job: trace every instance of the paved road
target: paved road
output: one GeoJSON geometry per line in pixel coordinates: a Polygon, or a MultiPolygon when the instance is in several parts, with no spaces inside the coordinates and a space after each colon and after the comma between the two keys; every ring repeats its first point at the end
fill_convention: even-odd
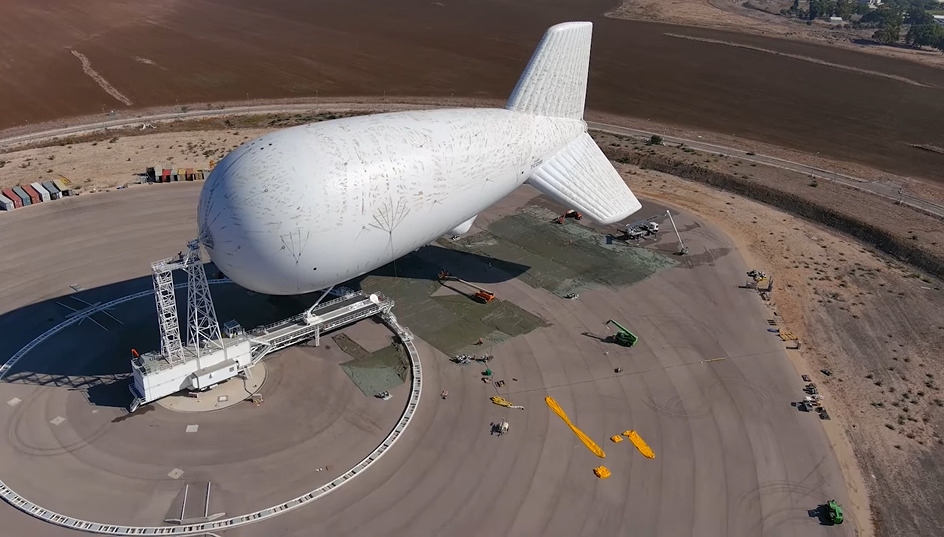
{"type": "MultiPolygon", "coordinates": [[[[671,143],[684,143],[687,147],[700,151],[734,157],[748,161],[802,173],[825,180],[833,181],[865,191],[888,199],[899,200],[904,204],[920,209],[940,217],[944,217],[944,205],[927,200],[899,191],[900,185],[872,181],[770,156],[753,154],[749,151],[706,142],[662,135],[663,141],[671,143]]],[[[232,115],[301,112],[311,110],[316,104],[288,104],[268,105],[258,105],[229,107],[221,110],[195,110],[146,115],[123,116],[83,125],[63,127],[44,131],[8,137],[0,140],[0,147],[50,138],[84,133],[104,128],[114,128],[143,123],[179,119],[191,119],[232,115]]],[[[620,135],[649,139],[653,132],[597,122],[588,122],[589,129],[620,135]]],[[[329,107],[373,110],[382,107],[384,103],[331,103],[329,107]]],[[[391,102],[388,106],[402,108],[428,108],[435,105],[408,105],[391,102]]]]}
{"type": "MultiPolygon", "coordinates": [[[[225,532],[231,537],[278,535],[538,535],[767,536],[782,537],[853,535],[857,525],[853,512],[842,527],[823,527],[806,512],[829,497],[847,500],[839,464],[815,415],[796,412],[788,403],[800,397],[802,384],[779,340],[766,331],[768,313],[755,293],[737,289],[747,267],[725,235],[682,214],[676,218],[691,252],[676,266],[629,288],[588,291],[570,302],[514,279],[490,286],[500,297],[549,320],[553,325],[496,345],[491,370],[508,384],[499,389],[481,382],[481,368],[456,366],[434,348],[418,341],[427,387],[411,428],[382,461],[325,499],[275,519],[225,532]],[[605,461],[593,456],[543,403],[546,395],[554,396],[574,422],[606,449],[605,461]],[[609,345],[582,333],[603,334],[609,317],[625,322],[642,340],[632,350],[609,345]],[[627,441],[616,445],[605,438],[631,428],[637,429],[656,451],[656,460],[643,459],[627,441]],[[511,433],[500,438],[488,435],[489,423],[504,416],[512,423],[511,433]],[[526,407],[525,411],[502,409],[487,401],[495,393],[526,407]],[[590,471],[601,462],[613,471],[613,477],[599,481],[590,471]],[[439,399],[439,389],[449,389],[449,399],[439,399]]],[[[65,359],[92,342],[98,348],[127,348],[137,336],[116,328],[106,333],[87,323],[70,338],[65,335],[36,362],[26,358],[21,367],[47,377],[0,386],[0,401],[21,398],[19,406],[0,405],[0,425],[8,429],[0,448],[0,473],[36,501],[47,502],[80,519],[113,515],[118,522],[160,524],[182,483],[163,476],[169,468],[189,469],[183,478],[218,483],[213,509],[235,515],[266,499],[283,499],[316,478],[315,468],[347,461],[353,446],[340,441],[351,427],[375,433],[386,420],[381,402],[338,394],[345,381],[337,372],[287,353],[270,362],[296,371],[262,387],[267,404],[229,409],[201,417],[195,437],[182,431],[194,418],[156,411],[114,423],[115,409],[97,409],[84,400],[76,369],[109,361],[65,359]],[[67,418],[60,426],[49,423],[56,415],[67,418]]],[[[193,236],[197,184],[182,183],[81,196],[12,213],[0,242],[16,272],[7,273],[0,288],[4,301],[0,330],[13,343],[29,338],[63,310],[53,302],[27,306],[69,292],[73,282],[102,294],[147,282],[148,262],[193,236]]],[[[0,525],[19,535],[70,535],[69,531],[47,525],[0,504],[0,525]]],[[[535,195],[526,186],[479,217],[484,225],[535,195]]],[[[291,350],[313,361],[327,361],[332,351],[291,350]]],[[[646,247],[672,252],[675,240],[669,234],[646,247]]],[[[154,317],[147,307],[138,314],[123,311],[125,320],[154,317]]],[[[87,377],[112,373],[108,368],[85,371],[87,377]]],[[[567,259],[566,244],[554,256],[567,259]]]]}
{"type": "MultiPolygon", "coordinates": [[[[806,174],[824,180],[832,181],[896,201],[900,199],[903,204],[917,208],[944,218],[944,205],[939,204],[910,195],[904,192],[899,192],[900,185],[867,180],[815,167],[770,156],[761,155],[748,151],[697,140],[693,140],[660,134],[665,142],[675,144],[683,143],[687,147],[699,151],[739,158],[748,161],[806,174]]],[[[655,132],[600,123],[588,122],[589,129],[615,134],[635,137],[648,140],[655,132]]]]}

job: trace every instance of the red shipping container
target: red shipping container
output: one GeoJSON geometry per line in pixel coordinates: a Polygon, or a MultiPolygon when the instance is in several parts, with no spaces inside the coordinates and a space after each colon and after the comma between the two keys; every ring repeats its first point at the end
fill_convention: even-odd
{"type": "Polygon", "coordinates": [[[19,186],[29,195],[32,204],[37,204],[42,202],[41,196],[30,184],[24,184],[19,186]]]}
{"type": "Polygon", "coordinates": [[[22,201],[20,197],[11,189],[7,188],[2,190],[2,194],[11,200],[14,204],[14,208],[18,208],[22,207],[22,201]]]}

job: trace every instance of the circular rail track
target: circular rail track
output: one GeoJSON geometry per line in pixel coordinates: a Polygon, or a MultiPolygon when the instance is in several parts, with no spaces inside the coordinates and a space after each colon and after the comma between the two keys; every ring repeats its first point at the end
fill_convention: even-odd
{"type": "MultiPolygon", "coordinates": [[[[49,510],[23,497],[0,480],[0,495],[8,503],[24,513],[58,526],[92,533],[116,535],[184,535],[203,534],[258,522],[280,515],[314,501],[334,491],[378,461],[398,440],[409,424],[418,405],[422,391],[422,370],[412,334],[398,323],[393,313],[383,317],[383,321],[397,336],[406,347],[411,369],[412,380],[409,400],[395,427],[376,448],[349,470],[332,481],[305,494],[276,505],[247,514],[209,522],[174,526],[139,526],[119,525],[83,520],[49,510]]],[[[37,337],[13,355],[0,369],[0,380],[25,356],[44,341],[84,318],[117,305],[154,294],[152,289],[119,298],[102,304],[58,324],[37,337]]],[[[208,281],[211,285],[231,283],[230,279],[217,279],[208,281]]],[[[185,287],[186,283],[175,284],[176,290],[185,287]]]]}

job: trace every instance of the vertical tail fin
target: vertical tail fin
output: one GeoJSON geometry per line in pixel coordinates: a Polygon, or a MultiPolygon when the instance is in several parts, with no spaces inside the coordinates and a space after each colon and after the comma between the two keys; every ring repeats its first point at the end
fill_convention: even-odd
{"type": "Polygon", "coordinates": [[[537,115],[582,120],[584,113],[592,32],[592,22],[565,22],[548,29],[519,80],[506,106],[510,110],[537,115]]]}

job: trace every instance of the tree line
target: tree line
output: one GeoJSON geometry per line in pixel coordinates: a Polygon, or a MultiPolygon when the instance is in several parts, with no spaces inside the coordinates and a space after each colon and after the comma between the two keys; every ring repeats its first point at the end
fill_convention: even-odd
{"type": "Polygon", "coordinates": [[[834,16],[849,20],[855,15],[861,16],[853,25],[860,28],[876,28],[872,38],[878,42],[887,45],[899,43],[902,39],[903,26],[909,25],[904,37],[905,44],[915,47],[931,47],[944,51],[944,25],[939,24],[928,11],[939,8],[939,4],[933,0],[887,0],[874,10],[868,4],[853,0],[808,0],[805,12],[800,4],[800,0],[794,0],[794,6],[782,13],[811,21],[816,19],[834,16]]]}

